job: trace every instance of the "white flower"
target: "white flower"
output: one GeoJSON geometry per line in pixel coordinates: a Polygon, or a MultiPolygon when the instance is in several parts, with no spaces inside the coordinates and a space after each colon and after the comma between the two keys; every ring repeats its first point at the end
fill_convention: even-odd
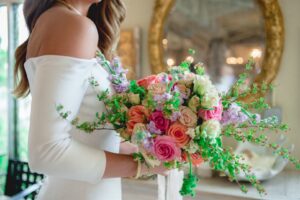
{"type": "Polygon", "coordinates": [[[196,75],[195,79],[194,80],[194,92],[199,95],[203,95],[207,93],[211,89],[212,85],[212,83],[210,79],[209,80],[209,76],[205,75],[196,75]]]}
{"type": "Polygon", "coordinates": [[[216,107],[218,106],[220,101],[220,97],[218,92],[216,88],[213,86],[211,86],[203,96],[201,100],[201,106],[205,108],[211,108],[216,107]]]}
{"type": "Polygon", "coordinates": [[[141,151],[141,152],[144,158],[146,163],[151,167],[154,168],[152,167],[156,167],[160,165],[161,163],[160,161],[153,156],[149,154],[142,150],[141,151]]]}
{"type": "Polygon", "coordinates": [[[190,140],[190,141],[184,148],[187,152],[191,154],[196,153],[199,149],[198,145],[192,140],[190,140]]]}
{"type": "Polygon", "coordinates": [[[217,138],[221,133],[221,125],[219,121],[217,120],[207,120],[209,121],[205,121],[201,126],[201,133],[204,137],[217,138]]]}
{"type": "Polygon", "coordinates": [[[188,128],[187,132],[185,133],[188,135],[193,139],[195,136],[195,129],[193,128],[188,128]]]}

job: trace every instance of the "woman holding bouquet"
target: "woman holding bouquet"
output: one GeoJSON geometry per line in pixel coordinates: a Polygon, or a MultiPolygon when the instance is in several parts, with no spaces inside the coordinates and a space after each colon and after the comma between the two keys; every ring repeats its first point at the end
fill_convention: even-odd
{"type": "Polygon", "coordinates": [[[162,166],[149,169],[133,159],[134,147],[124,143],[120,144],[120,140],[115,131],[104,129],[88,135],[72,127],[69,121],[62,119],[55,108],[60,103],[69,111],[68,116],[73,119],[77,116],[84,120],[94,120],[94,111],[105,112],[105,107],[95,97],[95,89],[89,85],[89,78],[91,74],[99,83],[98,89],[103,90],[110,88],[110,93],[114,91],[108,78],[110,74],[95,58],[95,51],[100,50],[109,61],[113,58],[112,52],[117,42],[121,23],[125,16],[125,10],[122,0],[25,0],[24,7],[24,13],[30,36],[16,51],[16,58],[15,75],[16,87],[13,93],[18,97],[23,97],[31,93],[32,99],[29,139],[29,164],[32,171],[45,174],[46,178],[38,195],[38,200],[117,200],[121,200],[121,186],[120,177],[138,177],[145,173],[152,173],[165,175],[168,171],[162,166]]]}

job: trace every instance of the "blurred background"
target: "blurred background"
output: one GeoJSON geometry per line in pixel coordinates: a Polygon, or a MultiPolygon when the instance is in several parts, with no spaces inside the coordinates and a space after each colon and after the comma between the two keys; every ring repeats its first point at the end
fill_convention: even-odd
{"type": "MultiPolygon", "coordinates": [[[[299,87],[300,83],[300,22],[300,0],[176,0],[123,0],[127,6],[127,17],[122,27],[120,42],[117,50],[125,66],[130,70],[129,79],[137,78],[161,71],[166,67],[175,65],[186,59],[196,62],[204,62],[207,71],[221,92],[225,92],[236,79],[250,56],[255,59],[256,65],[249,83],[258,78],[263,70],[264,74],[261,80],[274,79],[275,90],[272,94],[268,94],[268,100],[273,107],[266,115],[275,114],[284,122],[288,123],[291,129],[287,137],[289,144],[295,144],[294,155],[300,158],[300,148],[298,142],[300,138],[300,111],[299,107],[300,97],[299,87]],[[196,53],[193,57],[187,54],[189,48],[195,49],[196,53]],[[266,23],[272,21],[274,26],[268,27],[266,23]]],[[[0,0],[0,196],[4,193],[7,175],[8,158],[27,162],[27,138],[29,125],[30,107],[30,96],[24,99],[17,100],[9,93],[13,87],[13,79],[14,49],[28,37],[28,32],[22,14],[22,0],[0,0]]],[[[125,181],[125,199],[156,199],[150,196],[156,190],[152,182],[137,183],[125,181]],[[144,185],[150,189],[141,193],[139,197],[138,188],[144,185]],[[148,192],[150,197],[145,197],[148,192]]],[[[288,192],[279,185],[269,185],[275,196],[268,199],[300,199],[300,193],[295,189],[289,192],[295,196],[276,196],[277,192],[288,192]]],[[[291,172],[282,177],[278,182],[284,182],[292,188],[300,185],[300,179],[297,173],[291,172]],[[287,182],[288,177],[294,177],[294,183],[287,182]]],[[[220,188],[215,188],[205,185],[207,198],[217,199],[211,194],[225,186],[221,180],[220,188]]],[[[246,196],[235,196],[235,190],[229,190],[228,199],[246,199],[246,196]]],[[[288,165],[286,171],[290,171],[294,168],[288,165]]],[[[218,191],[218,195],[224,195],[218,191]]],[[[259,198],[253,194],[253,198],[259,198]]],[[[216,182],[211,185],[218,185],[216,182]]]]}

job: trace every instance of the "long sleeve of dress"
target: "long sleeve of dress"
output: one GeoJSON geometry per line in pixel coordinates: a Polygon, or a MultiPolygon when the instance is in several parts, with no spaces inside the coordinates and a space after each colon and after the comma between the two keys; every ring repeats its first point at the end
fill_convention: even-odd
{"type": "Polygon", "coordinates": [[[79,61],[81,60],[63,59],[63,57],[51,57],[41,59],[37,62],[33,63],[35,71],[31,78],[30,89],[31,87],[32,103],[30,120],[29,139],[29,165],[32,171],[61,178],[83,181],[91,183],[98,183],[103,176],[106,164],[106,159],[104,151],[90,147],[73,139],[70,133],[72,126],[69,121],[62,119],[56,110],[56,104],[62,104],[65,110],[70,111],[69,120],[75,118],[78,112],[85,93],[89,86],[88,77],[91,73],[91,69],[97,64],[91,60],[79,61]]]}

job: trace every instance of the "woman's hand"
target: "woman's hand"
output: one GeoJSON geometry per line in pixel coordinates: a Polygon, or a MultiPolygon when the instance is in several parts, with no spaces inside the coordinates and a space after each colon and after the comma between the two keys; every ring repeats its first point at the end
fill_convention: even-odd
{"type": "MultiPolygon", "coordinates": [[[[146,164],[142,164],[141,174],[159,174],[163,176],[167,176],[169,171],[166,167],[162,164],[159,166],[153,168],[149,168],[146,164]]],[[[120,154],[129,155],[133,154],[138,152],[138,147],[135,145],[129,142],[122,142],[120,145],[120,154]]]]}
{"type": "Polygon", "coordinates": [[[150,168],[147,166],[145,165],[147,164],[142,164],[142,168],[141,171],[142,175],[151,174],[158,174],[163,176],[167,176],[169,173],[169,169],[167,169],[162,163],[161,165],[156,167],[150,168]]]}
{"type": "Polygon", "coordinates": [[[120,145],[120,154],[129,155],[134,154],[132,153],[137,153],[138,151],[138,147],[135,145],[131,143],[127,142],[122,142],[120,145]]]}

